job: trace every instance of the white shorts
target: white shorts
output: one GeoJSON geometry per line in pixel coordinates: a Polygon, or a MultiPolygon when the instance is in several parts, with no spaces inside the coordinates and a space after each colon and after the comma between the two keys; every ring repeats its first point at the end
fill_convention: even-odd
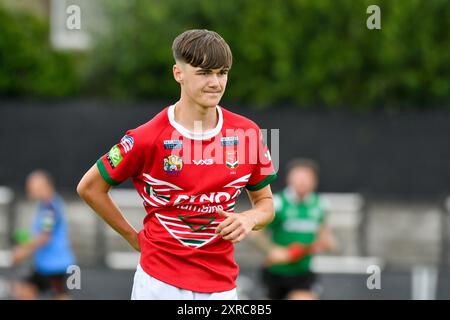
{"type": "Polygon", "coordinates": [[[179,288],[161,281],[147,274],[138,263],[137,269],[135,273],[133,287],[131,296],[131,300],[237,300],[237,293],[236,288],[228,291],[209,293],[196,292],[179,288]]]}

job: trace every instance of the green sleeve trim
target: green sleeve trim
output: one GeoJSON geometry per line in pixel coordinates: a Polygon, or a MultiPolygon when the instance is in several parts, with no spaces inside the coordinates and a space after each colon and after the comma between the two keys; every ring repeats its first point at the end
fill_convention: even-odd
{"type": "Polygon", "coordinates": [[[121,183],[111,178],[104,165],[104,164],[101,157],[100,159],[98,159],[96,163],[101,175],[106,182],[111,185],[117,185],[121,183]]]}
{"type": "Polygon", "coordinates": [[[249,191],[255,191],[259,190],[263,188],[272,182],[277,178],[277,175],[275,174],[271,174],[273,175],[268,176],[258,183],[259,184],[253,185],[247,184],[246,187],[249,191]]]}

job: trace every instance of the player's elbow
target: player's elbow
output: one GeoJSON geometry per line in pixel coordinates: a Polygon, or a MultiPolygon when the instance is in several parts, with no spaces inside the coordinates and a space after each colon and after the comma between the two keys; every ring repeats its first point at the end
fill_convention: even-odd
{"type": "Polygon", "coordinates": [[[269,211],[268,218],[268,223],[266,224],[269,224],[274,220],[275,216],[275,210],[273,201],[273,199],[270,203],[268,210],[269,211]]]}
{"type": "Polygon", "coordinates": [[[273,207],[270,214],[270,216],[268,224],[272,223],[275,217],[275,211],[273,207]]]}
{"type": "Polygon", "coordinates": [[[96,174],[95,170],[89,170],[83,177],[78,184],[76,190],[78,194],[84,201],[88,202],[92,201],[96,199],[100,196],[108,193],[110,185],[105,182],[101,176],[96,174]]]}
{"type": "Polygon", "coordinates": [[[76,190],[79,196],[83,199],[84,199],[88,198],[90,191],[89,185],[88,184],[85,180],[84,178],[82,179],[81,179],[77,186],[76,190]]]}
{"type": "Polygon", "coordinates": [[[48,243],[51,237],[51,236],[50,232],[43,232],[38,238],[37,243],[37,247],[41,247],[48,243]]]}

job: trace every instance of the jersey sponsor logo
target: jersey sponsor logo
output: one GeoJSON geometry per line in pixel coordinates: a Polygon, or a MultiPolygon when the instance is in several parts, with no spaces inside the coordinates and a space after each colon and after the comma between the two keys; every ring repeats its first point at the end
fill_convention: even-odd
{"type": "Polygon", "coordinates": [[[133,137],[126,135],[121,139],[120,143],[122,146],[124,150],[125,154],[129,152],[133,147],[134,143],[134,141],[133,137]]]}
{"type": "Polygon", "coordinates": [[[226,166],[231,169],[235,169],[239,164],[238,159],[238,154],[236,150],[232,150],[234,151],[226,151],[226,166]]]}
{"type": "Polygon", "coordinates": [[[226,190],[219,192],[211,192],[207,194],[178,194],[171,197],[174,192],[178,193],[184,190],[180,187],[167,181],[157,179],[145,173],[141,176],[146,183],[146,185],[140,193],[146,204],[156,208],[172,207],[180,210],[177,216],[154,213],[161,224],[172,237],[179,241],[182,245],[193,248],[198,248],[203,246],[210,242],[217,237],[215,230],[218,224],[217,216],[212,216],[220,209],[232,212],[235,206],[235,199],[238,197],[250,178],[251,174],[248,174],[232,181],[221,188],[226,190]],[[171,198],[175,198],[172,203],[171,198]],[[182,212],[186,212],[186,214],[181,214],[182,212]]]}
{"type": "Polygon", "coordinates": [[[181,149],[183,148],[183,144],[181,140],[164,140],[164,148],[167,149],[181,149]]]}
{"type": "Polygon", "coordinates": [[[180,157],[175,155],[171,155],[166,157],[163,159],[163,168],[167,175],[170,176],[179,176],[183,167],[183,159],[180,157]]]}
{"type": "Polygon", "coordinates": [[[181,209],[199,212],[202,212],[197,210],[202,204],[221,204],[228,203],[232,201],[229,205],[234,205],[234,201],[241,193],[241,189],[245,187],[251,175],[252,174],[248,174],[237,179],[229,183],[222,188],[234,188],[234,191],[230,192],[220,191],[222,192],[211,192],[207,194],[198,194],[194,195],[178,194],[173,204],[175,206],[184,205],[179,207],[181,209]]]}
{"type": "Polygon", "coordinates": [[[214,163],[213,159],[203,159],[199,160],[193,160],[193,163],[196,165],[210,165],[214,164],[214,163]]]}
{"type": "Polygon", "coordinates": [[[238,136],[234,136],[230,137],[222,137],[221,140],[221,146],[234,146],[239,144],[239,141],[238,136]]]}
{"type": "Polygon", "coordinates": [[[142,177],[146,184],[142,192],[140,192],[141,197],[145,200],[146,205],[149,205],[153,207],[162,207],[171,206],[179,209],[202,213],[209,213],[217,211],[219,205],[227,205],[226,210],[234,209],[235,200],[241,193],[242,188],[244,188],[248,182],[251,175],[251,173],[234,180],[223,187],[223,189],[234,188],[229,192],[211,192],[207,194],[180,194],[174,195],[174,202],[170,201],[171,195],[175,192],[184,191],[180,187],[166,181],[160,180],[153,177],[148,174],[144,173],[142,177]]]}
{"type": "Polygon", "coordinates": [[[231,202],[233,203],[229,203],[227,207],[225,209],[223,205],[219,204],[220,205],[212,205],[208,204],[204,205],[191,205],[189,204],[185,205],[181,205],[175,206],[177,209],[184,210],[192,212],[208,214],[209,213],[213,213],[220,209],[228,211],[230,211],[234,210],[235,202],[231,202]]]}
{"type": "Polygon", "coordinates": [[[106,157],[110,164],[112,168],[115,168],[123,159],[121,152],[118,146],[116,145],[114,146],[113,146],[109,152],[106,157]]]}
{"type": "Polygon", "coordinates": [[[221,204],[233,199],[238,195],[227,193],[229,192],[211,192],[207,194],[187,195],[179,194],[174,202],[174,205],[178,205],[182,203],[191,203],[202,204],[206,203],[221,204]]]}

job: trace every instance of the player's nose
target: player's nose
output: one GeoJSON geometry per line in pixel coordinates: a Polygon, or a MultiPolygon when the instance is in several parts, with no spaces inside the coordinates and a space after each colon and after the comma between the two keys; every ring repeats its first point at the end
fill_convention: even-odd
{"type": "Polygon", "coordinates": [[[220,87],[220,83],[219,78],[217,74],[213,73],[210,78],[209,85],[210,87],[214,87],[215,88],[220,87]]]}

